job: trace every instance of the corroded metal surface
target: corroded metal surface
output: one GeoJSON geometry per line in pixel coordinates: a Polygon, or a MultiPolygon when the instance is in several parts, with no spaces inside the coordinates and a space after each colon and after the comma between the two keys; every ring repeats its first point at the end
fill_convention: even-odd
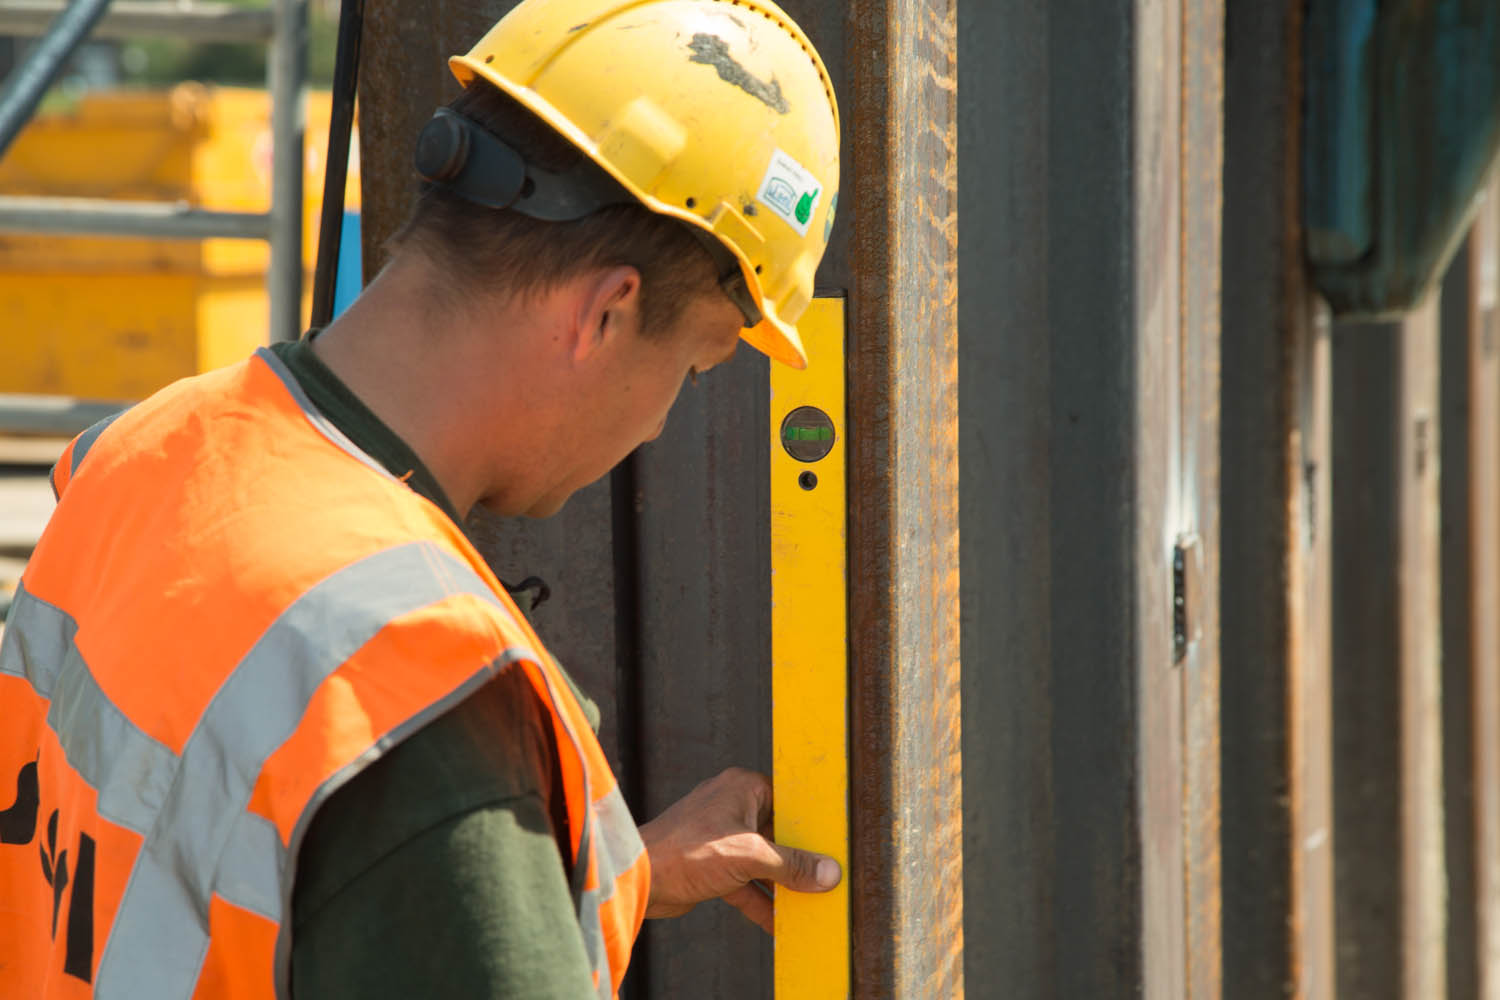
{"type": "Polygon", "coordinates": [[[1401,424],[1396,453],[1402,465],[1398,500],[1402,525],[1399,562],[1400,612],[1400,716],[1403,850],[1401,860],[1405,928],[1402,935],[1405,995],[1413,1000],[1444,996],[1446,988],[1446,922],[1442,750],[1439,460],[1438,357],[1437,295],[1404,322],[1400,412],[1410,414],[1401,424]]]}
{"type": "Polygon", "coordinates": [[[367,0],[359,77],[359,115],[362,197],[362,239],[365,276],[367,283],[385,262],[384,244],[405,219],[418,188],[411,159],[417,134],[436,107],[450,100],[460,91],[445,62],[449,56],[465,51],[514,4],[514,0],[431,0],[367,0]]]}
{"type": "Polygon", "coordinates": [[[1447,985],[1451,998],[1495,997],[1500,984],[1496,979],[1495,913],[1500,844],[1497,840],[1497,801],[1500,791],[1500,625],[1500,483],[1500,328],[1497,323],[1497,225],[1500,221],[1500,183],[1492,182],[1467,240],[1454,259],[1442,284],[1442,565],[1443,760],[1445,840],[1447,879],[1447,985]]]}
{"type": "Polygon", "coordinates": [[[853,925],[855,994],[862,997],[953,997],[963,995],[963,954],[960,759],[956,261],[956,7],[953,0],[854,0],[847,6],[851,72],[847,139],[854,163],[850,370],[850,509],[853,925]]]}
{"type": "Polygon", "coordinates": [[[1473,487],[1470,491],[1470,515],[1475,521],[1475,558],[1470,599],[1473,608],[1472,697],[1473,751],[1473,857],[1475,861],[1475,994],[1482,1000],[1500,1000],[1500,616],[1493,612],[1500,603],[1500,450],[1500,180],[1492,179],[1485,206],[1475,223],[1470,252],[1470,393],[1475,400],[1470,417],[1477,429],[1470,439],[1473,487]]]}
{"type": "MultiPolygon", "coordinates": [[[[1335,847],[1332,780],[1332,504],[1331,483],[1332,371],[1331,316],[1326,304],[1310,296],[1300,298],[1300,316],[1290,316],[1292,337],[1287,377],[1297,412],[1289,446],[1285,451],[1292,534],[1288,539],[1288,669],[1285,681],[1288,796],[1281,796],[1279,776],[1256,787],[1261,807],[1290,808],[1289,826],[1269,835],[1288,838],[1283,847],[1291,854],[1290,906],[1277,914],[1264,905],[1257,909],[1265,930],[1285,942],[1290,967],[1283,983],[1292,996],[1314,1000],[1335,997],[1335,959],[1333,854],[1335,847]]],[[[1306,291],[1296,264],[1296,288],[1306,291]]],[[[1226,967],[1225,985],[1236,981],[1226,967]]],[[[1257,892],[1247,883],[1241,889],[1257,892]]]]}
{"type": "Polygon", "coordinates": [[[1219,995],[1217,508],[1221,5],[1185,0],[1109,6],[1069,2],[965,8],[962,44],[983,63],[963,62],[963,359],[965,711],[976,726],[964,736],[969,941],[1015,943],[1015,948],[972,946],[966,962],[975,987],[1006,996],[1219,995]],[[1202,538],[1204,591],[1185,659],[1174,667],[1171,552],[1182,535],[1202,538]]]}
{"type": "MultiPolygon", "coordinates": [[[[724,767],[735,765],[771,772],[768,482],[767,360],[748,348],[741,348],[734,361],[685,386],[662,437],[638,452],[632,509],[637,533],[635,579],[638,596],[639,705],[645,712],[639,750],[646,815],[653,815],[724,767]]],[[[652,922],[647,949],[651,997],[759,997],[770,993],[772,941],[729,906],[711,903],[678,920],[652,922]]]]}
{"type": "MultiPolygon", "coordinates": [[[[1125,581],[1135,611],[1125,665],[1136,689],[1139,804],[1142,984],[1146,996],[1187,997],[1187,829],[1194,818],[1187,811],[1187,679],[1192,666],[1175,667],[1171,645],[1173,600],[1169,559],[1172,544],[1189,530],[1198,513],[1184,449],[1185,425],[1200,415],[1188,415],[1184,369],[1194,344],[1184,325],[1184,149],[1183,1],[1135,4],[1130,29],[1132,70],[1131,167],[1128,177],[1125,246],[1129,248],[1131,269],[1123,318],[1128,339],[1127,427],[1132,435],[1132,565],[1125,581]]],[[[1188,655],[1196,661],[1202,645],[1188,655]]]]}
{"type": "Polygon", "coordinates": [[[1227,18],[1222,413],[1222,763],[1223,993],[1232,1000],[1256,1000],[1279,996],[1327,1000],[1333,997],[1329,663],[1329,429],[1330,381],[1327,317],[1309,290],[1304,273],[1300,213],[1301,75],[1301,2],[1228,5],[1227,18]]]}
{"type": "Polygon", "coordinates": [[[1437,302],[1432,300],[1400,322],[1337,325],[1334,335],[1334,660],[1334,790],[1337,987],[1340,996],[1416,1000],[1445,995],[1445,940],[1438,575],[1438,517],[1437,302]]]}
{"type": "Polygon", "coordinates": [[[1183,665],[1184,738],[1185,983],[1191,1000],[1218,1000],[1222,993],[1220,630],[1220,294],[1223,188],[1224,0],[1182,0],[1181,182],[1182,232],[1179,255],[1182,328],[1181,479],[1183,518],[1176,531],[1197,536],[1203,556],[1201,602],[1192,611],[1199,637],[1183,665]]]}
{"type": "Polygon", "coordinates": [[[1047,255],[1049,220],[1049,10],[1031,0],[993,0],[959,6],[959,323],[959,388],[963,646],[964,881],[965,979],[976,997],[989,992],[1024,999],[1054,996],[1058,960],[1077,961],[1076,953],[1055,934],[1051,653],[1050,432],[1047,255]]]}
{"type": "Polygon", "coordinates": [[[1470,506],[1477,554],[1470,597],[1474,612],[1471,672],[1473,745],[1473,852],[1475,868],[1475,995],[1482,1000],[1500,1000],[1500,617],[1493,612],[1500,603],[1500,434],[1500,179],[1491,179],[1486,204],[1476,222],[1470,254],[1471,337],[1470,342],[1471,394],[1476,401],[1471,418],[1479,429],[1471,437],[1470,461],[1473,479],[1470,506]]]}

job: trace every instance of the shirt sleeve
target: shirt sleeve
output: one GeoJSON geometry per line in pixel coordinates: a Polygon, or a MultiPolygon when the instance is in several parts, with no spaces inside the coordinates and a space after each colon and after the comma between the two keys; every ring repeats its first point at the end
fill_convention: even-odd
{"type": "Polygon", "coordinates": [[[400,745],[334,795],[315,817],[302,847],[293,899],[292,975],[295,998],[474,997],[580,998],[596,996],[553,819],[554,755],[542,707],[519,671],[507,673],[400,745]]]}

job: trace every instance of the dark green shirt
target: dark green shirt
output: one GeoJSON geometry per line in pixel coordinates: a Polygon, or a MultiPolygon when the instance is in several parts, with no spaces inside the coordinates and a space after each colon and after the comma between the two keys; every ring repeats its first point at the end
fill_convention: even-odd
{"type": "MultiPolygon", "coordinates": [[[[334,794],[314,817],[299,854],[291,917],[293,993],[298,998],[471,997],[579,998],[596,996],[568,879],[566,815],[552,727],[545,709],[520,671],[510,670],[400,744],[334,794]]],[[[420,458],[340,381],[304,342],[273,347],[317,407],[353,442],[458,522],[458,514],[420,458]]],[[[597,729],[598,709],[580,695],[580,701],[597,729]]]]}

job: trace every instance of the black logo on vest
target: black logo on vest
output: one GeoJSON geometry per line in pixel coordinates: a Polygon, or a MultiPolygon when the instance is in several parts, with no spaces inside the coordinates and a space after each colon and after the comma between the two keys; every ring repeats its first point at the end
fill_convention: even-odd
{"type": "MultiPolygon", "coordinates": [[[[81,830],[73,859],[66,931],[65,973],[89,983],[92,978],[95,841],[81,830]]],[[[0,845],[27,845],[35,838],[40,801],[37,760],[22,766],[16,777],[16,796],[14,804],[0,813],[0,845]]],[[[54,808],[48,819],[46,843],[39,845],[42,877],[52,890],[52,935],[55,941],[62,896],[70,887],[69,851],[57,849],[57,834],[60,812],[54,808]]]]}
{"type": "Polygon", "coordinates": [[[16,778],[16,799],[13,805],[0,814],[0,844],[28,844],[35,834],[37,817],[40,801],[37,762],[33,760],[22,767],[16,778]]]}

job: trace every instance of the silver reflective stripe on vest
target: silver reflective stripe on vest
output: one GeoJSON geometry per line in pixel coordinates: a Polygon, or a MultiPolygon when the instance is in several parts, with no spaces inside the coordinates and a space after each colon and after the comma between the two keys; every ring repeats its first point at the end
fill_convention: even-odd
{"type": "Polygon", "coordinates": [[[104,430],[126,411],[122,410],[95,423],[78,435],[75,441],[71,459],[70,476],[76,473],[85,456],[92,447],[104,430]]]}
{"type": "MultiPolygon", "coordinates": [[[[196,985],[208,941],[207,916],[212,894],[281,924],[275,962],[276,989],[285,997],[289,988],[290,935],[286,923],[298,849],[311,817],[328,796],[390,747],[463,699],[506,665],[523,659],[541,663],[535,650],[510,648],[450,693],[384,737],[320,787],[300,816],[290,846],[283,846],[272,823],[245,808],[264,761],[295,729],[317,687],[390,620],[457,593],[471,594],[509,617],[509,611],[468,565],[430,542],[392,548],[339,571],[295,601],[248,652],[211,701],[179,757],[134,725],[100,689],[76,645],[77,624],[67,614],[19,587],[0,649],[0,672],[24,678],[51,703],[47,717],[70,763],[97,791],[99,814],[145,837],[104,949],[95,983],[97,996],[188,998],[196,985]]],[[[600,888],[582,894],[579,917],[591,964],[599,972],[602,996],[612,994],[609,962],[599,923],[599,907],[613,892],[614,880],[643,850],[618,789],[595,806],[585,839],[596,859],[600,888]]],[[[542,671],[551,705],[581,756],[581,750],[548,671],[542,671]]]]}
{"type": "Polygon", "coordinates": [[[99,965],[98,984],[126,995],[187,999],[194,990],[208,942],[208,905],[219,876],[224,859],[242,895],[253,895],[262,910],[285,898],[280,873],[286,866],[284,853],[274,867],[260,859],[235,856],[248,840],[243,815],[264,762],[296,729],[320,684],[392,620],[464,591],[484,598],[490,591],[472,569],[431,542],[417,542],[385,550],[342,569],[309,590],[284,611],[233,670],[207,707],[185,746],[175,779],[158,819],[136,860],[99,965]]]}
{"type": "Polygon", "coordinates": [[[599,995],[606,999],[613,995],[608,952],[603,935],[599,912],[600,908],[612,898],[617,878],[634,865],[645,848],[618,786],[593,805],[593,842],[596,859],[597,888],[583,893],[579,916],[587,953],[600,973],[599,995]]]}
{"type": "MultiPolygon", "coordinates": [[[[579,857],[575,861],[575,873],[586,868],[591,854],[596,855],[596,889],[583,891],[580,895],[578,917],[587,956],[598,977],[598,995],[606,1000],[614,996],[609,955],[603,935],[599,909],[613,894],[616,877],[630,866],[645,848],[617,786],[598,803],[591,805],[580,839],[579,857]],[[630,858],[628,863],[621,864],[621,858],[630,858]]],[[[567,714],[560,709],[561,701],[550,670],[542,670],[542,674],[554,714],[562,723],[581,762],[585,760],[582,745],[567,714]]],[[[584,801],[592,803],[592,790],[586,764],[583,768],[584,801]]]]}
{"type": "Polygon", "coordinates": [[[604,901],[610,898],[615,880],[634,865],[645,849],[637,828],[618,786],[593,805],[598,824],[595,838],[600,868],[600,887],[605,892],[604,901]]]}
{"type": "MultiPolygon", "coordinates": [[[[295,825],[287,852],[287,862],[281,873],[283,911],[289,913],[301,846],[312,819],[325,802],[346,783],[390,748],[397,745],[420,728],[450,710],[509,665],[522,660],[537,661],[537,654],[527,647],[513,647],[505,651],[484,670],[479,671],[448,695],[389,732],[361,755],[325,781],[312,795],[295,825]]],[[[277,995],[284,998],[291,995],[291,959],[292,939],[290,921],[283,921],[278,932],[274,963],[277,995]]],[[[514,623],[513,616],[490,594],[481,594],[495,607],[514,623]]]]}
{"type": "Polygon", "coordinates": [[[599,910],[601,900],[599,890],[588,890],[582,894],[582,904],[579,915],[580,926],[587,953],[594,970],[598,973],[597,994],[602,1000],[611,1000],[614,994],[611,967],[607,948],[603,936],[599,910]]]}
{"type": "Polygon", "coordinates": [[[141,835],[146,834],[166,796],[178,762],[174,753],[130,721],[100,689],[76,645],[77,624],[68,614],[27,592],[23,584],[18,588],[0,651],[0,672],[26,678],[37,693],[51,700],[46,721],[58,738],[69,763],[96,791],[98,814],[141,835]]]}
{"type": "MultiPolygon", "coordinates": [[[[269,366],[313,427],[336,446],[386,478],[395,479],[386,468],[356,445],[313,404],[296,378],[276,353],[264,347],[257,349],[257,357],[269,366]]],[[[601,996],[612,997],[608,957],[599,925],[598,904],[601,900],[597,892],[581,894],[579,916],[588,955],[595,969],[600,972],[601,996]]],[[[278,937],[276,966],[278,991],[284,993],[289,989],[290,940],[284,926],[278,937]]],[[[544,670],[543,675],[554,715],[561,720],[581,762],[583,758],[582,745],[567,717],[560,708],[559,696],[548,672],[544,670]]],[[[593,831],[586,824],[581,841],[580,857],[575,860],[575,872],[587,867],[593,831]]],[[[639,846],[639,837],[621,798],[619,806],[627,821],[628,832],[639,846]]],[[[290,856],[294,866],[302,827],[299,822],[298,832],[294,833],[290,856]]],[[[318,803],[347,779],[339,779],[314,798],[318,803]]],[[[613,890],[613,877],[603,880],[601,868],[601,889],[610,894],[613,890]]],[[[584,771],[585,801],[591,797],[586,766],[584,771]]],[[[484,597],[508,615],[508,611],[486,591],[484,597]]],[[[518,657],[540,662],[534,654],[518,657]]],[[[309,807],[303,815],[309,819],[315,808],[309,807]]]]}
{"type": "Polygon", "coordinates": [[[279,924],[286,912],[281,891],[282,874],[288,867],[288,849],[282,844],[279,832],[275,825],[263,816],[247,810],[236,819],[223,852],[212,889],[218,896],[279,924]]]}
{"type": "MultiPolygon", "coordinates": [[[[48,718],[71,765],[99,791],[100,813],[145,836],[104,949],[95,983],[97,996],[190,998],[208,942],[207,917],[212,893],[275,921],[282,917],[289,891],[287,855],[272,824],[245,810],[264,761],[296,729],[317,686],[392,620],[458,593],[469,593],[499,608],[499,601],[468,565],[432,543],[418,542],[386,550],[335,573],[292,603],[248,652],[210,701],[179,758],[128,721],[101,691],[74,643],[78,626],[62,611],[20,589],[0,651],[0,671],[25,678],[51,702],[48,718]]],[[[487,679],[491,668],[485,664],[465,686],[487,679]]],[[[395,741],[382,741],[366,762],[395,741]]]]}

